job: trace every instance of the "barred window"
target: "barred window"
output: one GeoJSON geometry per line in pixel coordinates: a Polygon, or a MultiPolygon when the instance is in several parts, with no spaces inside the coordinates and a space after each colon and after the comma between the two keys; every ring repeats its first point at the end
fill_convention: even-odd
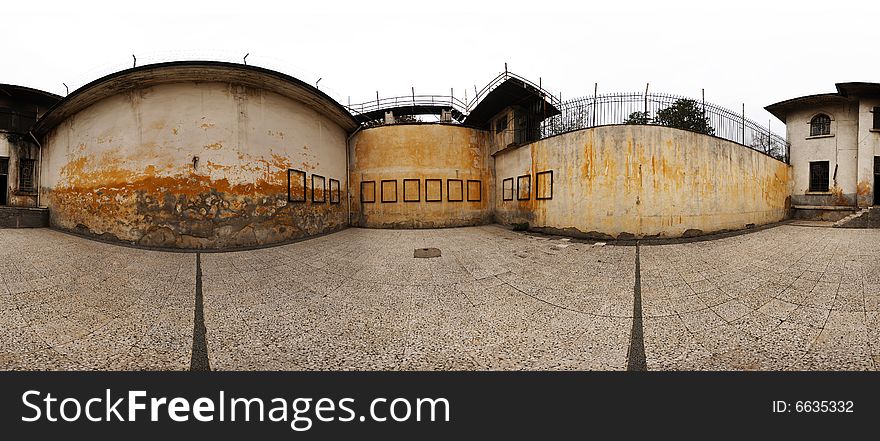
{"type": "Polygon", "coordinates": [[[19,159],[19,191],[34,191],[34,167],[35,161],[31,159],[19,159]]]}
{"type": "Polygon", "coordinates": [[[812,118],[810,122],[810,136],[814,136],[831,135],[831,118],[827,115],[823,114],[819,114],[812,118]]]}
{"type": "Polygon", "coordinates": [[[810,162],[810,175],[809,192],[827,192],[829,188],[829,161],[817,161],[815,162],[810,162]]]}

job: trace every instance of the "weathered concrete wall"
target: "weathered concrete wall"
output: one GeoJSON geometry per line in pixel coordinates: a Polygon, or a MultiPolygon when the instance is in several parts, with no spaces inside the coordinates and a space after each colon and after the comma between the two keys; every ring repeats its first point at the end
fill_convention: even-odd
{"type": "Polygon", "coordinates": [[[310,190],[306,202],[288,203],[288,169],[301,169],[309,174],[325,176],[328,189],[330,178],[339,180],[342,193],[346,182],[345,131],[326,117],[298,101],[262,89],[218,82],[179,82],[125,90],[89,105],[48,132],[44,139],[41,189],[43,202],[50,208],[50,222],[55,227],[147,246],[186,248],[217,248],[271,244],[345,227],[347,214],[344,203],[313,203],[310,190]]]}
{"type": "Polygon", "coordinates": [[[0,228],[37,228],[49,226],[48,209],[20,207],[5,207],[0,207],[0,228]]]}
{"type": "Polygon", "coordinates": [[[572,132],[499,152],[495,157],[496,220],[506,224],[528,222],[530,227],[603,238],[674,237],[745,228],[750,224],[759,225],[781,220],[787,216],[790,201],[789,166],[770,157],[729,141],[686,131],[655,126],[609,126],[572,132]],[[517,194],[517,176],[530,175],[530,194],[517,194]],[[536,173],[553,171],[552,198],[539,200],[535,196],[550,197],[548,175],[544,175],[540,183],[536,182],[536,173]],[[513,178],[513,201],[505,192],[504,179],[513,178]]]}
{"type": "Polygon", "coordinates": [[[880,156],[880,129],[875,129],[873,123],[874,116],[873,111],[874,107],[880,107],[880,98],[862,98],[859,103],[858,141],[857,178],[857,202],[860,207],[873,206],[875,199],[874,195],[877,190],[876,186],[880,183],[875,182],[874,169],[874,156],[880,156]]]}
{"type": "Polygon", "coordinates": [[[793,171],[792,204],[797,205],[832,206],[855,205],[858,191],[859,110],[857,103],[845,103],[835,105],[813,106],[789,113],[786,119],[787,136],[791,146],[790,160],[793,171]],[[829,161],[829,192],[809,192],[810,161],[829,161]],[[831,135],[810,137],[810,120],[820,112],[832,117],[831,135]]]}
{"type": "MultiPolygon", "coordinates": [[[[353,223],[360,226],[375,227],[428,228],[484,224],[492,221],[491,178],[488,151],[490,141],[488,132],[453,125],[431,124],[411,124],[382,126],[361,131],[351,140],[351,187],[353,223]],[[382,202],[382,180],[396,181],[396,202],[382,202]],[[374,194],[360,194],[363,182],[367,190],[375,188],[374,194]],[[406,180],[418,180],[419,191],[415,192],[415,181],[403,182],[406,180]],[[461,201],[458,192],[459,179],[461,183],[461,201]]],[[[390,194],[394,184],[386,182],[386,201],[394,200],[390,194]]]]}
{"type": "MultiPolygon", "coordinates": [[[[6,133],[0,133],[0,157],[8,158],[8,173],[6,179],[7,185],[0,190],[6,194],[6,205],[16,207],[37,207],[37,194],[36,189],[30,189],[20,188],[20,159],[31,159],[37,164],[39,160],[39,150],[38,146],[22,134],[6,133]]],[[[38,178],[37,170],[35,169],[32,176],[35,186],[38,178]]]]}

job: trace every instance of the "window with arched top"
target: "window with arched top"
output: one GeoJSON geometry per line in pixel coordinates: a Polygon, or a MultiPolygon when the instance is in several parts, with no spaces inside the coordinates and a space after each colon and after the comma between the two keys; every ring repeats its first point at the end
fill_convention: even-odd
{"type": "Polygon", "coordinates": [[[810,122],[810,136],[814,136],[831,135],[831,119],[828,115],[824,114],[820,114],[813,117],[810,122]]]}

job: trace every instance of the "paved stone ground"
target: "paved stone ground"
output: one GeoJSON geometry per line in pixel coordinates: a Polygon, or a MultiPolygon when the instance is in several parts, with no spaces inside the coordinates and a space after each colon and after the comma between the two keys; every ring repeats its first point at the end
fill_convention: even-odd
{"type": "Polygon", "coordinates": [[[380,230],[352,229],[294,244],[253,251],[200,254],[206,340],[193,336],[196,283],[196,254],[146,251],[95,242],[46,229],[0,231],[0,369],[190,369],[194,346],[206,349],[211,369],[328,369],[625,369],[638,359],[643,345],[631,342],[631,334],[643,334],[644,362],[651,369],[878,369],[880,357],[880,230],[836,229],[787,225],[727,238],[678,244],[627,246],[599,245],[517,233],[495,226],[431,230],[380,230]],[[439,247],[442,258],[413,259],[414,248],[439,247]],[[634,330],[633,310],[636,297],[642,313],[634,330]],[[636,254],[640,259],[640,290],[636,290],[636,254]]]}
{"type": "Polygon", "coordinates": [[[292,245],[253,251],[202,255],[205,312],[211,368],[220,369],[624,369],[631,323],[635,248],[599,247],[527,236],[492,226],[476,228],[427,230],[377,230],[353,229],[292,245]],[[413,259],[414,248],[439,247],[442,258],[413,259]]]}
{"type": "Polygon", "coordinates": [[[152,252],[101,243],[46,229],[0,229],[0,370],[18,369],[37,370],[147,369],[168,370],[189,369],[192,343],[195,264],[195,255],[152,252]]]}
{"type": "Polygon", "coordinates": [[[753,233],[718,240],[675,245],[641,246],[641,269],[646,355],[649,369],[847,370],[878,369],[880,363],[880,230],[846,230],[827,228],[782,226],[753,233]]]}

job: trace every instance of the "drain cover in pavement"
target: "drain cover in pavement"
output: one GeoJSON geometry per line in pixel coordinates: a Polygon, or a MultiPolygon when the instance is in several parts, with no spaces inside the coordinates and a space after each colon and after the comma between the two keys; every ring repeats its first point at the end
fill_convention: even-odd
{"type": "Polygon", "coordinates": [[[414,258],[431,258],[440,257],[441,253],[440,249],[436,248],[422,248],[414,250],[414,258]]]}

